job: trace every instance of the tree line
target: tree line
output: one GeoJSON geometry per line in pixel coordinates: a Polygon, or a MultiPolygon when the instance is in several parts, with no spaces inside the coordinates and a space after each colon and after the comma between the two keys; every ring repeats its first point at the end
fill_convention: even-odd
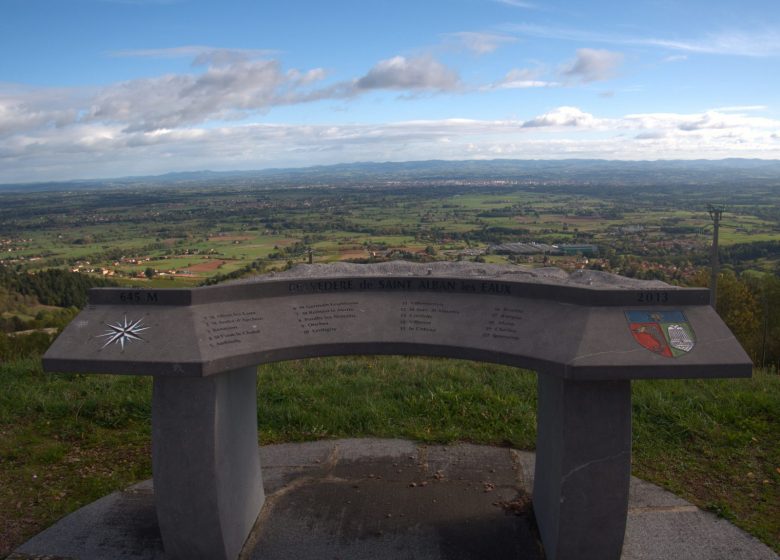
{"type": "Polygon", "coordinates": [[[41,304],[60,307],[72,307],[83,308],[87,301],[87,293],[90,288],[119,286],[116,282],[110,279],[96,277],[59,269],[49,269],[25,272],[13,270],[0,264],[0,286],[22,295],[34,296],[41,304]]]}
{"type": "Polygon", "coordinates": [[[118,284],[110,280],[57,269],[50,269],[31,272],[20,271],[4,266],[0,266],[0,338],[0,361],[8,361],[31,355],[40,355],[48,348],[59,330],[65,327],[86,304],[88,290],[93,287],[115,286],[118,284]],[[20,334],[20,331],[35,331],[30,333],[20,334]],[[50,308],[41,308],[42,305],[50,308]]]}
{"type": "MultiPolygon", "coordinates": [[[[737,274],[730,270],[719,273],[716,306],[717,312],[740,342],[756,366],[766,367],[780,372],[780,278],[773,274],[758,275],[754,274],[737,274]]],[[[709,286],[709,274],[704,270],[697,279],[700,286],[709,286]]]]}

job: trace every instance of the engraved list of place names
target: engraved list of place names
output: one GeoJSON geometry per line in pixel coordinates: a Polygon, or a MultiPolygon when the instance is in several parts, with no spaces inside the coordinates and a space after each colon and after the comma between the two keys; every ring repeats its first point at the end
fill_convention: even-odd
{"type": "Polygon", "coordinates": [[[520,340],[519,330],[519,324],[523,319],[523,315],[524,311],[522,309],[494,306],[490,313],[490,318],[488,319],[483,331],[482,337],[486,338],[512,340],[516,341],[520,340]]]}
{"type": "Polygon", "coordinates": [[[313,304],[292,306],[293,310],[300,328],[304,335],[323,333],[334,333],[342,326],[344,321],[351,321],[357,318],[356,309],[358,302],[354,301],[342,301],[338,302],[318,303],[313,304]]]}
{"type": "Polygon", "coordinates": [[[460,314],[460,310],[455,309],[445,303],[411,299],[409,300],[403,300],[400,305],[399,328],[402,333],[437,333],[441,324],[441,320],[449,321],[456,320],[460,314]]]}
{"type": "Polygon", "coordinates": [[[232,344],[242,343],[245,337],[260,334],[259,323],[263,320],[256,311],[238,311],[229,313],[219,313],[204,315],[203,320],[207,335],[209,347],[220,347],[232,344]]]}

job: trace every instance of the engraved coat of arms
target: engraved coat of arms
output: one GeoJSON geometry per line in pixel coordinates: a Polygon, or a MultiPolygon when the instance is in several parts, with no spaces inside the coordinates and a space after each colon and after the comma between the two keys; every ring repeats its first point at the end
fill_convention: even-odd
{"type": "Polygon", "coordinates": [[[687,354],[692,351],[695,346],[695,333],[683,311],[677,310],[672,311],[626,311],[625,313],[631,333],[636,342],[645,348],[657,354],[671,358],[676,358],[687,354]]]}

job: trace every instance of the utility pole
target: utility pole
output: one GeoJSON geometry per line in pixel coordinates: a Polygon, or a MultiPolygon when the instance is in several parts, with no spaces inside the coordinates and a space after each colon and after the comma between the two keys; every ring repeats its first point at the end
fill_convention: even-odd
{"type": "Polygon", "coordinates": [[[766,280],[762,287],[763,320],[762,349],[761,368],[766,367],[766,352],[768,328],[768,308],[767,289],[766,280]]]}
{"type": "Polygon", "coordinates": [[[723,205],[714,205],[710,204],[708,207],[708,212],[713,222],[714,227],[713,232],[713,237],[711,255],[710,303],[711,307],[716,308],[717,290],[717,282],[719,269],[718,248],[718,241],[720,220],[725,208],[723,205]]]}

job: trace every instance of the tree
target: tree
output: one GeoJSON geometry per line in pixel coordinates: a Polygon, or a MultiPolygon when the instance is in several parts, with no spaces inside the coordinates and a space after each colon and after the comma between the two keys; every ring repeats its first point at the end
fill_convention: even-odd
{"type": "Polygon", "coordinates": [[[750,278],[749,287],[755,294],[761,310],[758,356],[757,365],[777,367],[780,363],[780,278],[772,274],[764,274],[763,276],[750,278]]]}
{"type": "Polygon", "coordinates": [[[719,275],[718,284],[717,302],[716,306],[718,313],[751,357],[756,363],[760,358],[760,346],[761,310],[758,300],[748,287],[746,283],[741,281],[733,272],[725,271],[719,275]]]}
{"type": "MultiPolygon", "coordinates": [[[[762,313],[760,301],[747,282],[732,271],[727,269],[719,274],[716,308],[717,312],[755,363],[759,363],[761,356],[761,335],[762,313]]],[[[696,277],[695,284],[702,286],[709,286],[709,276],[706,270],[702,270],[696,277]]]]}

